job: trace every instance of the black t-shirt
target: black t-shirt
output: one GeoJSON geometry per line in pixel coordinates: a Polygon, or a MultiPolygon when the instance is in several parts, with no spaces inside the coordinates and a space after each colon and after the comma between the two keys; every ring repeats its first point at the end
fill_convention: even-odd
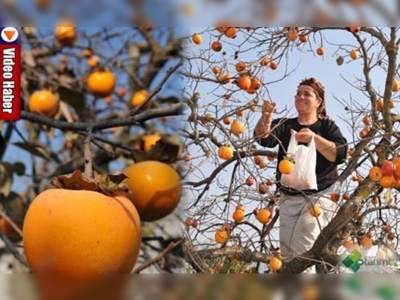
{"type": "Polygon", "coordinates": [[[260,145],[271,148],[279,145],[278,160],[276,173],[277,185],[280,190],[286,194],[293,195],[303,193],[309,194],[316,193],[316,190],[307,190],[300,192],[290,188],[284,187],[279,184],[281,174],[278,169],[279,162],[282,160],[288,147],[291,135],[290,129],[292,129],[298,132],[303,128],[308,128],[316,134],[326,139],[335,143],[337,148],[337,154],[335,162],[331,162],[326,159],[317,151],[316,173],[317,177],[318,191],[324,190],[329,187],[337,181],[339,175],[338,174],[337,165],[344,162],[348,151],[347,141],[343,136],[340,130],[332,119],[327,118],[323,119],[318,119],[318,121],[311,125],[300,125],[297,118],[280,118],[272,121],[271,128],[271,132],[267,138],[261,139],[256,138],[256,140],[260,145]]]}

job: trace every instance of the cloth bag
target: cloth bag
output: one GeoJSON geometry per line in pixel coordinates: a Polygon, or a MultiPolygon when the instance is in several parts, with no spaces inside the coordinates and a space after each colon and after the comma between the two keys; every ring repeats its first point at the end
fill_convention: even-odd
{"type": "Polygon", "coordinates": [[[315,141],[313,135],[311,140],[308,146],[303,145],[299,145],[295,138],[296,131],[292,130],[291,132],[291,136],[287,151],[287,154],[294,158],[295,162],[293,172],[289,174],[281,174],[281,184],[287,187],[293,188],[299,190],[307,190],[305,189],[317,190],[318,188],[317,184],[316,167],[316,163],[317,157],[315,141]]]}

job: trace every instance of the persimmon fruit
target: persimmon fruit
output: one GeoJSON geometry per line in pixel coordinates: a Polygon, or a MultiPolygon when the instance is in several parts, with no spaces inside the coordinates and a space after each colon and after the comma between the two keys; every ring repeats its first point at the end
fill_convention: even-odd
{"type": "Polygon", "coordinates": [[[270,222],[271,218],[271,212],[267,209],[262,209],[258,211],[257,216],[256,216],[258,221],[263,224],[266,224],[270,222]]]}
{"type": "Polygon", "coordinates": [[[226,229],[219,229],[215,234],[215,241],[219,244],[224,244],[228,241],[229,235],[226,229]]]}
{"type": "Polygon", "coordinates": [[[291,174],[293,172],[294,168],[294,164],[290,160],[284,159],[280,161],[278,166],[279,172],[281,172],[283,174],[291,174]]]}
{"type": "Polygon", "coordinates": [[[55,37],[59,44],[63,46],[72,46],[74,43],[76,39],[77,35],[76,28],[72,26],[74,25],[72,21],[66,20],[65,20],[59,23],[63,26],[60,26],[55,28],[55,37]]]}
{"type": "Polygon", "coordinates": [[[173,212],[179,203],[181,196],[181,180],[179,175],[175,169],[168,164],[157,161],[150,160],[137,163],[126,168],[123,172],[127,177],[122,184],[126,184],[131,192],[126,194],[133,203],[138,211],[142,221],[153,221],[161,219],[167,216],[173,212]]]}
{"type": "Polygon", "coordinates": [[[161,136],[157,134],[149,134],[151,135],[147,135],[143,136],[144,145],[143,147],[145,152],[150,152],[152,148],[161,138],[161,136]]]}
{"type": "Polygon", "coordinates": [[[116,82],[115,77],[113,73],[109,71],[96,71],[92,73],[91,73],[87,79],[87,86],[89,90],[94,96],[102,98],[109,96],[113,93],[115,86],[116,82]]]}
{"type": "Polygon", "coordinates": [[[199,45],[202,43],[202,39],[201,35],[197,34],[195,34],[192,36],[192,40],[194,44],[199,45]]]}
{"type": "Polygon", "coordinates": [[[132,98],[131,103],[133,107],[136,107],[143,103],[148,97],[148,92],[146,89],[142,89],[142,90],[137,91],[133,94],[132,98]]]}
{"type": "Polygon", "coordinates": [[[233,157],[233,149],[231,147],[227,146],[220,146],[218,150],[218,156],[222,159],[227,160],[233,157]]]}
{"type": "Polygon", "coordinates": [[[85,273],[92,274],[111,273],[109,274],[130,273],[135,263],[139,253],[141,240],[141,232],[140,219],[136,208],[126,197],[120,196],[111,197],[96,192],[83,190],[49,189],[39,194],[32,202],[28,209],[24,220],[23,231],[24,250],[28,264],[33,273],[42,274],[60,274],[72,275],[85,273]]]}
{"type": "Polygon", "coordinates": [[[239,120],[234,120],[231,125],[230,130],[230,132],[236,135],[238,135],[242,134],[245,130],[245,125],[239,120]]]}
{"type": "Polygon", "coordinates": [[[371,168],[369,172],[369,178],[374,181],[379,181],[381,179],[383,175],[380,167],[376,166],[375,166],[371,168]]]}
{"type": "Polygon", "coordinates": [[[276,257],[271,257],[273,258],[270,258],[269,262],[269,266],[271,270],[277,271],[281,269],[282,265],[282,263],[280,259],[276,257]]]}
{"type": "Polygon", "coordinates": [[[322,212],[321,208],[317,205],[313,205],[311,206],[309,211],[311,215],[315,217],[319,217],[320,216],[322,212]]]}
{"type": "Polygon", "coordinates": [[[35,92],[30,96],[30,97],[28,101],[28,107],[30,112],[41,114],[51,118],[55,116],[57,112],[59,107],[59,103],[55,95],[51,92],[47,90],[40,90],[35,92]]]}

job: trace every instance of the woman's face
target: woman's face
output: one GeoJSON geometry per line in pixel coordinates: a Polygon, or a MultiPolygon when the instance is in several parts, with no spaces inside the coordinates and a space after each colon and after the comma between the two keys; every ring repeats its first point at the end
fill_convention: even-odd
{"type": "Polygon", "coordinates": [[[295,96],[295,106],[299,114],[308,114],[306,115],[312,114],[317,115],[317,110],[322,100],[318,98],[316,93],[313,88],[307,85],[301,85],[298,89],[295,96]]]}

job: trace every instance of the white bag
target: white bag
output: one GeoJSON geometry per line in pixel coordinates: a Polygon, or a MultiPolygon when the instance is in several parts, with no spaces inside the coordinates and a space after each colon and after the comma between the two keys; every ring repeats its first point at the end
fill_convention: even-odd
{"type": "Polygon", "coordinates": [[[299,145],[295,138],[296,131],[292,130],[290,140],[287,151],[287,154],[292,156],[295,159],[294,170],[291,174],[281,174],[281,184],[287,187],[290,187],[299,190],[307,190],[305,189],[317,190],[316,162],[317,157],[315,141],[314,140],[314,134],[308,146],[303,145],[299,145]]]}

